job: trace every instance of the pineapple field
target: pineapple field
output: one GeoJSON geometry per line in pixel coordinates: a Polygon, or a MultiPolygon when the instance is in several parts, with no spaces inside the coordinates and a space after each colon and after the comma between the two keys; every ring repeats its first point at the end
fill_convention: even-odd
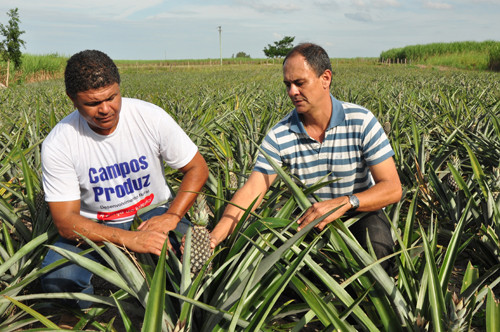
{"type": "MultiPolygon", "coordinates": [[[[130,253],[107,243],[99,246],[89,241],[90,247],[104,257],[105,265],[92,262],[81,256],[61,251],[65,259],[42,269],[39,265],[56,235],[41,187],[40,145],[51,128],[73,109],[61,79],[19,85],[0,91],[0,295],[0,331],[54,330],[62,310],[49,307],[49,300],[74,298],[94,301],[94,306],[86,313],[73,313],[81,319],[74,329],[108,331],[500,331],[500,74],[491,72],[433,69],[407,65],[387,65],[365,60],[345,61],[333,59],[332,94],[338,99],[355,103],[369,108],[383,125],[395,152],[395,160],[404,190],[402,201],[384,209],[392,225],[395,246],[393,271],[383,270],[372,253],[361,248],[349,231],[356,218],[338,220],[319,232],[310,224],[297,233],[296,220],[314,199],[313,188],[306,188],[292,179],[285,169],[276,168],[280,179],[273,184],[260,207],[254,212],[247,211],[233,234],[212,252],[207,251],[206,230],[214,227],[235,191],[244,183],[254,164],[260,143],[269,129],[293,108],[285,92],[280,64],[248,64],[217,66],[153,67],[121,66],[122,95],[152,102],[170,113],[197,145],[209,165],[210,173],[202,197],[187,215],[196,226],[186,234],[184,255],[180,258],[164,249],[161,256],[130,253]],[[94,295],[75,293],[44,294],[40,289],[37,277],[68,260],[84,266],[106,285],[94,295]]],[[[166,167],[165,176],[175,193],[180,182],[181,173],[166,167]]]]}

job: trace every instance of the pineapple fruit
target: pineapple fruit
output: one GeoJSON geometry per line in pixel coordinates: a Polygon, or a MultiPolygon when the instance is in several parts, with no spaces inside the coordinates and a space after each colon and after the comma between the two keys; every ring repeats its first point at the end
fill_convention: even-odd
{"type": "Polygon", "coordinates": [[[40,212],[45,206],[47,204],[45,200],[45,194],[43,189],[41,189],[36,195],[34,200],[35,206],[36,211],[40,212]]]}
{"type": "MultiPolygon", "coordinates": [[[[454,177],[452,173],[450,172],[446,177],[446,182],[449,188],[454,192],[459,192],[460,188],[454,177]]],[[[452,159],[452,163],[454,168],[458,171],[461,172],[460,161],[457,155],[455,154],[454,154],[451,159],[452,159]]]]}
{"type": "Polygon", "coordinates": [[[446,181],[449,188],[454,192],[458,192],[460,189],[459,185],[458,184],[455,179],[451,173],[449,173],[446,178],[446,181]]]}
{"type": "Polygon", "coordinates": [[[210,234],[207,228],[209,220],[208,208],[206,205],[206,201],[204,195],[200,193],[193,207],[194,211],[192,215],[192,222],[194,225],[192,228],[191,251],[190,262],[191,260],[191,274],[195,276],[197,275],[205,263],[211,256],[210,238],[210,234]]]}
{"type": "Polygon", "coordinates": [[[493,170],[493,185],[492,196],[494,201],[498,201],[499,196],[500,192],[500,166],[498,167],[494,167],[493,170]]]}

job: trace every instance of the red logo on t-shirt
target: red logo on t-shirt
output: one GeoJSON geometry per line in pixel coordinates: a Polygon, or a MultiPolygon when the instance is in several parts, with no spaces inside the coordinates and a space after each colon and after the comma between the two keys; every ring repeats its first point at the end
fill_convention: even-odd
{"type": "Polygon", "coordinates": [[[135,215],[138,210],[150,205],[154,198],[154,194],[151,194],[135,204],[126,208],[120,210],[109,212],[97,212],[97,220],[114,220],[131,216],[135,215]]]}

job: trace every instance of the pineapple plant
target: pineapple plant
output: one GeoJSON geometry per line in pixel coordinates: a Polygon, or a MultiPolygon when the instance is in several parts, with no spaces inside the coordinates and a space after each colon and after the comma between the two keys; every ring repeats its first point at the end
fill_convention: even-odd
{"type": "Polygon", "coordinates": [[[201,193],[193,206],[192,218],[191,222],[193,223],[192,232],[190,262],[191,260],[191,273],[194,277],[197,275],[205,263],[211,256],[210,238],[210,234],[207,228],[209,221],[208,207],[207,206],[205,196],[201,193]]]}
{"type": "Polygon", "coordinates": [[[228,158],[227,169],[229,172],[229,187],[234,193],[238,188],[238,179],[236,174],[234,170],[234,163],[232,158],[228,158]]]}
{"type": "Polygon", "coordinates": [[[493,185],[492,196],[494,200],[494,201],[498,201],[499,196],[500,192],[500,167],[494,167],[493,170],[493,185]]]}
{"type": "MultiPolygon", "coordinates": [[[[450,171],[446,177],[446,182],[449,188],[454,192],[459,192],[460,188],[454,177],[452,173],[450,171]]],[[[460,172],[461,172],[460,162],[459,158],[455,153],[452,157],[452,164],[455,169],[460,172]]]]}
{"type": "Polygon", "coordinates": [[[36,194],[35,199],[35,207],[36,211],[40,212],[41,210],[45,208],[46,204],[47,204],[45,200],[45,194],[43,189],[42,189],[36,194]]]}
{"type": "Polygon", "coordinates": [[[458,295],[454,292],[452,293],[447,293],[446,297],[447,301],[447,313],[445,319],[443,320],[445,329],[447,331],[464,332],[469,330],[469,323],[467,319],[470,308],[464,304],[464,300],[458,297],[458,295]]]}
{"type": "Polygon", "coordinates": [[[389,136],[389,135],[391,131],[391,123],[388,121],[387,121],[383,123],[383,129],[386,135],[389,136]]]}

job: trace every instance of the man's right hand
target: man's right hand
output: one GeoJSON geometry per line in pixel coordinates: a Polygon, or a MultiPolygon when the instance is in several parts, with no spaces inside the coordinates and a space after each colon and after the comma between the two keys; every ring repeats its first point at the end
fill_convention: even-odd
{"type": "MultiPolygon", "coordinates": [[[[159,256],[166,240],[168,242],[168,231],[164,230],[163,231],[154,229],[135,231],[131,231],[108,226],[94,222],[80,215],[80,200],[75,201],[61,202],[49,202],[49,207],[55,224],[60,235],[65,238],[77,241],[80,237],[77,233],[81,234],[96,243],[105,241],[110,242],[118,246],[124,246],[131,251],[141,253],[151,253],[159,256]]],[[[172,248],[170,242],[167,247],[172,248]]]]}
{"type": "Polygon", "coordinates": [[[159,256],[166,240],[168,243],[168,248],[172,249],[171,245],[168,238],[168,234],[156,231],[129,231],[129,236],[127,236],[127,242],[123,244],[130,250],[139,253],[151,253],[159,256]]]}

